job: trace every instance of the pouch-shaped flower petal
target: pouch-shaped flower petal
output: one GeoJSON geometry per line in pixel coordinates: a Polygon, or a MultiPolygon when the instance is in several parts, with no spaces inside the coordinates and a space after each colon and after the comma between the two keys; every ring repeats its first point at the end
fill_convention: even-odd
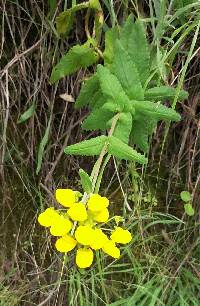
{"type": "Polygon", "coordinates": [[[75,247],[77,243],[77,241],[70,236],[68,235],[66,235],[62,237],[57,240],[55,244],[56,249],[60,252],[64,252],[65,253],[70,251],[75,248],[75,247]]]}
{"type": "Polygon", "coordinates": [[[95,237],[95,232],[91,227],[87,225],[82,225],[84,226],[80,226],[76,229],[75,233],[75,237],[78,242],[83,245],[89,245],[94,241],[95,237]]]}
{"type": "Polygon", "coordinates": [[[107,222],[109,218],[109,212],[107,208],[104,209],[99,212],[95,213],[94,212],[93,219],[94,220],[101,223],[107,222]]]}
{"type": "Polygon", "coordinates": [[[59,216],[58,212],[53,208],[55,207],[50,207],[46,209],[45,212],[47,214],[53,217],[55,216],[59,216]]]}
{"type": "Polygon", "coordinates": [[[95,250],[101,249],[105,244],[106,243],[109,241],[108,237],[103,233],[101,229],[95,229],[94,232],[95,236],[94,240],[90,245],[91,248],[95,250]]]}
{"type": "Polygon", "coordinates": [[[78,221],[82,222],[86,220],[87,218],[87,213],[85,205],[82,203],[75,203],[68,209],[67,213],[73,221],[78,221]]]}
{"type": "Polygon", "coordinates": [[[105,197],[101,197],[100,195],[96,194],[92,194],[89,199],[87,203],[87,205],[90,211],[93,212],[99,212],[103,210],[108,207],[109,203],[109,200],[105,197]]]}
{"type": "Polygon", "coordinates": [[[76,197],[76,192],[70,189],[57,189],[55,195],[56,199],[62,206],[67,207],[71,207],[71,205],[75,203],[76,197]]]}
{"type": "Polygon", "coordinates": [[[93,261],[94,256],[93,251],[89,248],[85,249],[81,248],[77,250],[76,259],[76,263],[79,268],[87,268],[91,266],[93,261]]]}
{"type": "Polygon", "coordinates": [[[52,225],[50,229],[50,233],[54,236],[63,236],[65,235],[71,230],[72,226],[72,222],[70,220],[62,218],[61,216],[60,218],[57,222],[52,225]]]}
{"type": "Polygon", "coordinates": [[[45,211],[40,214],[39,213],[38,220],[39,224],[46,227],[52,226],[56,219],[60,217],[58,213],[53,209],[55,208],[47,208],[45,211]]]}
{"type": "Polygon", "coordinates": [[[102,247],[104,248],[102,248],[105,253],[116,259],[120,257],[120,250],[116,247],[114,242],[110,240],[102,247]]]}
{"type": "Polygon", "coordinates": [[[39,224],[45,227],[48,227],[52,225],[52,218],[46,214],[44,213],[46,212],[41,212],[43,213],[39,214],[38,219],[39,224]]]}
{"type": "Polygon", "coordinates": [[[128,243],[132,240],[132,236],[130,232],[129,231],[124,229],[120,227],[116,227],[111,236],[110,235],[111,240],[117,243],[123,244],[127,244],[128,243]]]}

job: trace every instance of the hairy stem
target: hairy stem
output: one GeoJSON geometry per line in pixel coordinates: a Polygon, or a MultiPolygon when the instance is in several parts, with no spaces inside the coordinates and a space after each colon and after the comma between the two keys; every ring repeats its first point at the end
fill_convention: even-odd
{"type": "Polygon", "coordinates": [[[97,180],[95,188],[94,193],[98,193],[99,191],[102,178],[105,168],[109,161],[112,155],[110,154],[108,154],[105,158],[100,170],[97,180]]]}
{"type": "Polygon", "coordinates": [[[92,39],[91,38],[91,36],[89,30],[89,20],[91,11],[89,7],[88,9],[85,17],[85,32],[88,40],[92,39]]]}
{"type": "MultiPolygon", "coordinates": [[[[98,177],[102,162],[104,157],[107,152],[108,145],[106,142],[100,154],[98,159],[93,168],[91,176],[92,180],[92,191],[94,192],[96,184],[98,177]]],[[[120,115],[120,113],[119,113],[115,115],[112,122],[111,128],[108,134],[108,136],[111,136],[113,133],[115,128],[120,115]]],[[[99,184],[100,186],[100,181],[99,184]]]]}

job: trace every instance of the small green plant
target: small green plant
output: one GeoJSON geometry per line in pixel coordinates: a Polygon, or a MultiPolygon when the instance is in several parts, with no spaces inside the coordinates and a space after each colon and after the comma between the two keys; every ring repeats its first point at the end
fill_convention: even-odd
{"type": "MultiPolygon", "coordinates": [[[[147,159],[145,155],[149,149],[149,140],[159,121],[178,121],[182,118],[175,110],[162,104],[166,100],[172,100],[177,94],[176,89],[163,84],[156,70],[152,66],[150,55],[151,47],[147,41],[144,23],[139,19],[135,21],[132,15],[129,16],[123,26],[114,26],[105,32],[104,50],[100,49],[99,43],[102,39],[103,20],[101,7],[98,1],[90,1],[85,3],[84,8],[88,8],[86,16],[86,29],[87,41],[82,45],[77,45],[71,48],[68,52],[53,69],[51,76],[52,83],[82,68],[88,67],[99,61],[95,72],[84,80],[78,97],[75,103],[75,108],[79,109],[86,106],[91,110],[82,124],[82,128],[87,131],[100,131],[102,135],[69,146],[64,149],[65,154],[89,156],[99,156],[94,166],[90,176],[84,171],[80,169],[80,176],[84,194],[80,202],[88,208],[88,204],[93,198],[98,197],[99,190],[105,167],[112,156],[119,160],[125,160],[143,165],[147,164],[147,159]],[[94,18],[94,25],[93,36],[88,31],[88,22],[91,13],[94,18]]],[[[61,14],[57,19],[57,30],[61,34],[67,31],[62,23],[65,18],[70,22],[76,9],[72,9],[61,14]]],[[[187,93],[181,89],[178,96],[180,100],[187,97],[187,93]]],[[[93,221],[89,226],[94,230],[98,225],[93,221]]],[[[77,231],[82,226],[81,221],[77,217],[78,227],[77,231]]],[[[85,249],[91,250],[91,244],[86,244],[85,249]]],[[[76,222],[73,227],[72,236],[76,226],[76,222]]],[[[98,200],[95,205],[98,206],[98,200]]]]}
{"type": "MultiPolygon", "coordinates": [[[[104,65],[98,65],[96,72],[83,83],[80,93],[74,106],[78,109],[87,105],[91,111],[82,124],[82,128],[89,131],[101,130],[104,133],[109,130],[108,136],[103,135],[66,148],[64,153],[79,155],[99,155],[104,147],[104,155],[107,153],[121,159],[132,160],[143,164],[147,163],[147,159],[132,148],[134,145],[144,153],[148,151],[149,145],[148,141],[154,130],[157,124],[160,120],[169,121],[180,121],[180,116],[174,110],[163,105],[162,102],[167,99],[171,100],[175,97],[176,89],[168,86],[155,86],[159,78],[151,69],[150,52],[150,47],[147,41],[144,26],[141,20],[134,21],[130,15],[123,27],[115,27],[106,31],[105,36],[105,49],[101,53],[104,61],[104,65]],[[127,146],[130,142],[131,146],[127,146]]],[[[53,70],[50,81],[54,82],[71,73],[83,67],[89,66],[94,63],[95,49],[90,40],[81,46],[74,46],[60,61],[53,70]]],[[[187,97],[187,93],[182,90],[179,94],[179,100],[183,99],[187,97]]],[[[93,43],[98,44],[93,38],[93,43]]]]}
{"type": "Polygon", "coordinates": [[[192,199],[191,194],[187,191],[182,191],[180,195],[182,200],[184,203],[184,207],[185,213],[189,216],[193,216],[195,212],[193,208],[191,203],[192,199]]]}
{"type": "MultiPolygon", "coordinates": [[[[147,159],[144,155],[132,148],[135,147],[144,153],[148,152],[149,146],[149,140],[157,124],[161,120],[168,121],[180,121],[180,115],[173,109],[167,107],[162,104],[165,99],[172,100],[176,94],[176,89],[166,86],[155,86],[159,80],[159,76],[151,69],[150,52],[150,47],[147,40],[143,22],[139,20],[134,21],[133,16],[131,14],[125,23],[122,27],[115,27],[107,30],[105,34],[105,49],[100,52],[104,61],[104,65],[101,64],[97,65],[96,72],[83,83],[80,93],[75,104],[76,109],[86,106],[90,108],[90,113],[83,123],[82,128],[88,131],[102,131],[103,135],[69,146],[64,150],[66,154],[82,155],[89,156],[100,155],[99,164],[101,164],[104,157],[108,161],[111,155],[117,158],[136,162],[143,164],[147,164],[147,159]]],[[[92,51],[94,56],[95,49],[89,40],[81,46],[74,46],[60,61],[52,71],[51,80],[53,82],[78,69],[94,63],[94,61],[90,61],[92,51]],[[73,68],[68,71],[69,66],[73,68]],[[84,61],[83,66],[81,61],[84,61]]],[[[187,97],[187,93],[182,90],[179,94],[179,99],[183,99],[187,97]]],[[[98,42],[93,37],[93,42],[99,49],[98,42]]],[[[93,177],[93,187],[95,187],[97,177],[93,177]]],[[[95,165],[95,170],[100,170],[99,165],[95,165]]]]}

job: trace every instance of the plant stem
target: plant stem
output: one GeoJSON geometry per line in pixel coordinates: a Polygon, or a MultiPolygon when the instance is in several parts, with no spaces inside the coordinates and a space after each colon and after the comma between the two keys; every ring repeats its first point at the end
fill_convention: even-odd
{"type": "Polygon", "coordinates": [[[85,32],[88,40],[92,39],[91,38],[91,36],[89,30],[89,24],[90,12],[91,12],[90,8],[88,8],[85,18],[85,32]]]}
{"type": "MultiPolygon", "coordinates": [[[[105,143],[104,147],[103,147],[98,159],[95,164],[93,168],[91,176],[92,180],[92,191],[94,192],[96,184],[99,174],[99,173],[103,159],[103,158],[107,152],[108,144],[109,143],[105,143]]],[[[115,128],[120,115],[120,113],[119,113],[115,115],[112,122],[111,128],[108,134],[108,136],[112,136],[113,133],[115,128]]],[[[100,185],[101,180],[98,184],[100,185]]]]}
{"type": "Polygon", "coordinates": [[[105,168],[111,157],[111,154],[108,154],[104,160],[104,161],[101,167],[97,180],[95,188],[94,193],[98,193],[99,191],[100,186],[104,170],[105,170],[105,168]]]}

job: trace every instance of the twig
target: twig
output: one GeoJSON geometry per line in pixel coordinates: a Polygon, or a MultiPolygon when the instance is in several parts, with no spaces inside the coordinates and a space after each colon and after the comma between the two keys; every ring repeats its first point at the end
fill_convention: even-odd
{"type": "Polygon", "coordinates": [[[32,51],[37,47],[38,47],[38,46],[46,35],[46,32],[40,39],[39,41],[38,41],[32,46],[23,52],[19,54],[15,55],[15,57],[5,66],[3,70],[0,71],[0,78],[2,78],[8,70],[10,68],[18,61],[24,56],[31,52],[32,51]]]}

